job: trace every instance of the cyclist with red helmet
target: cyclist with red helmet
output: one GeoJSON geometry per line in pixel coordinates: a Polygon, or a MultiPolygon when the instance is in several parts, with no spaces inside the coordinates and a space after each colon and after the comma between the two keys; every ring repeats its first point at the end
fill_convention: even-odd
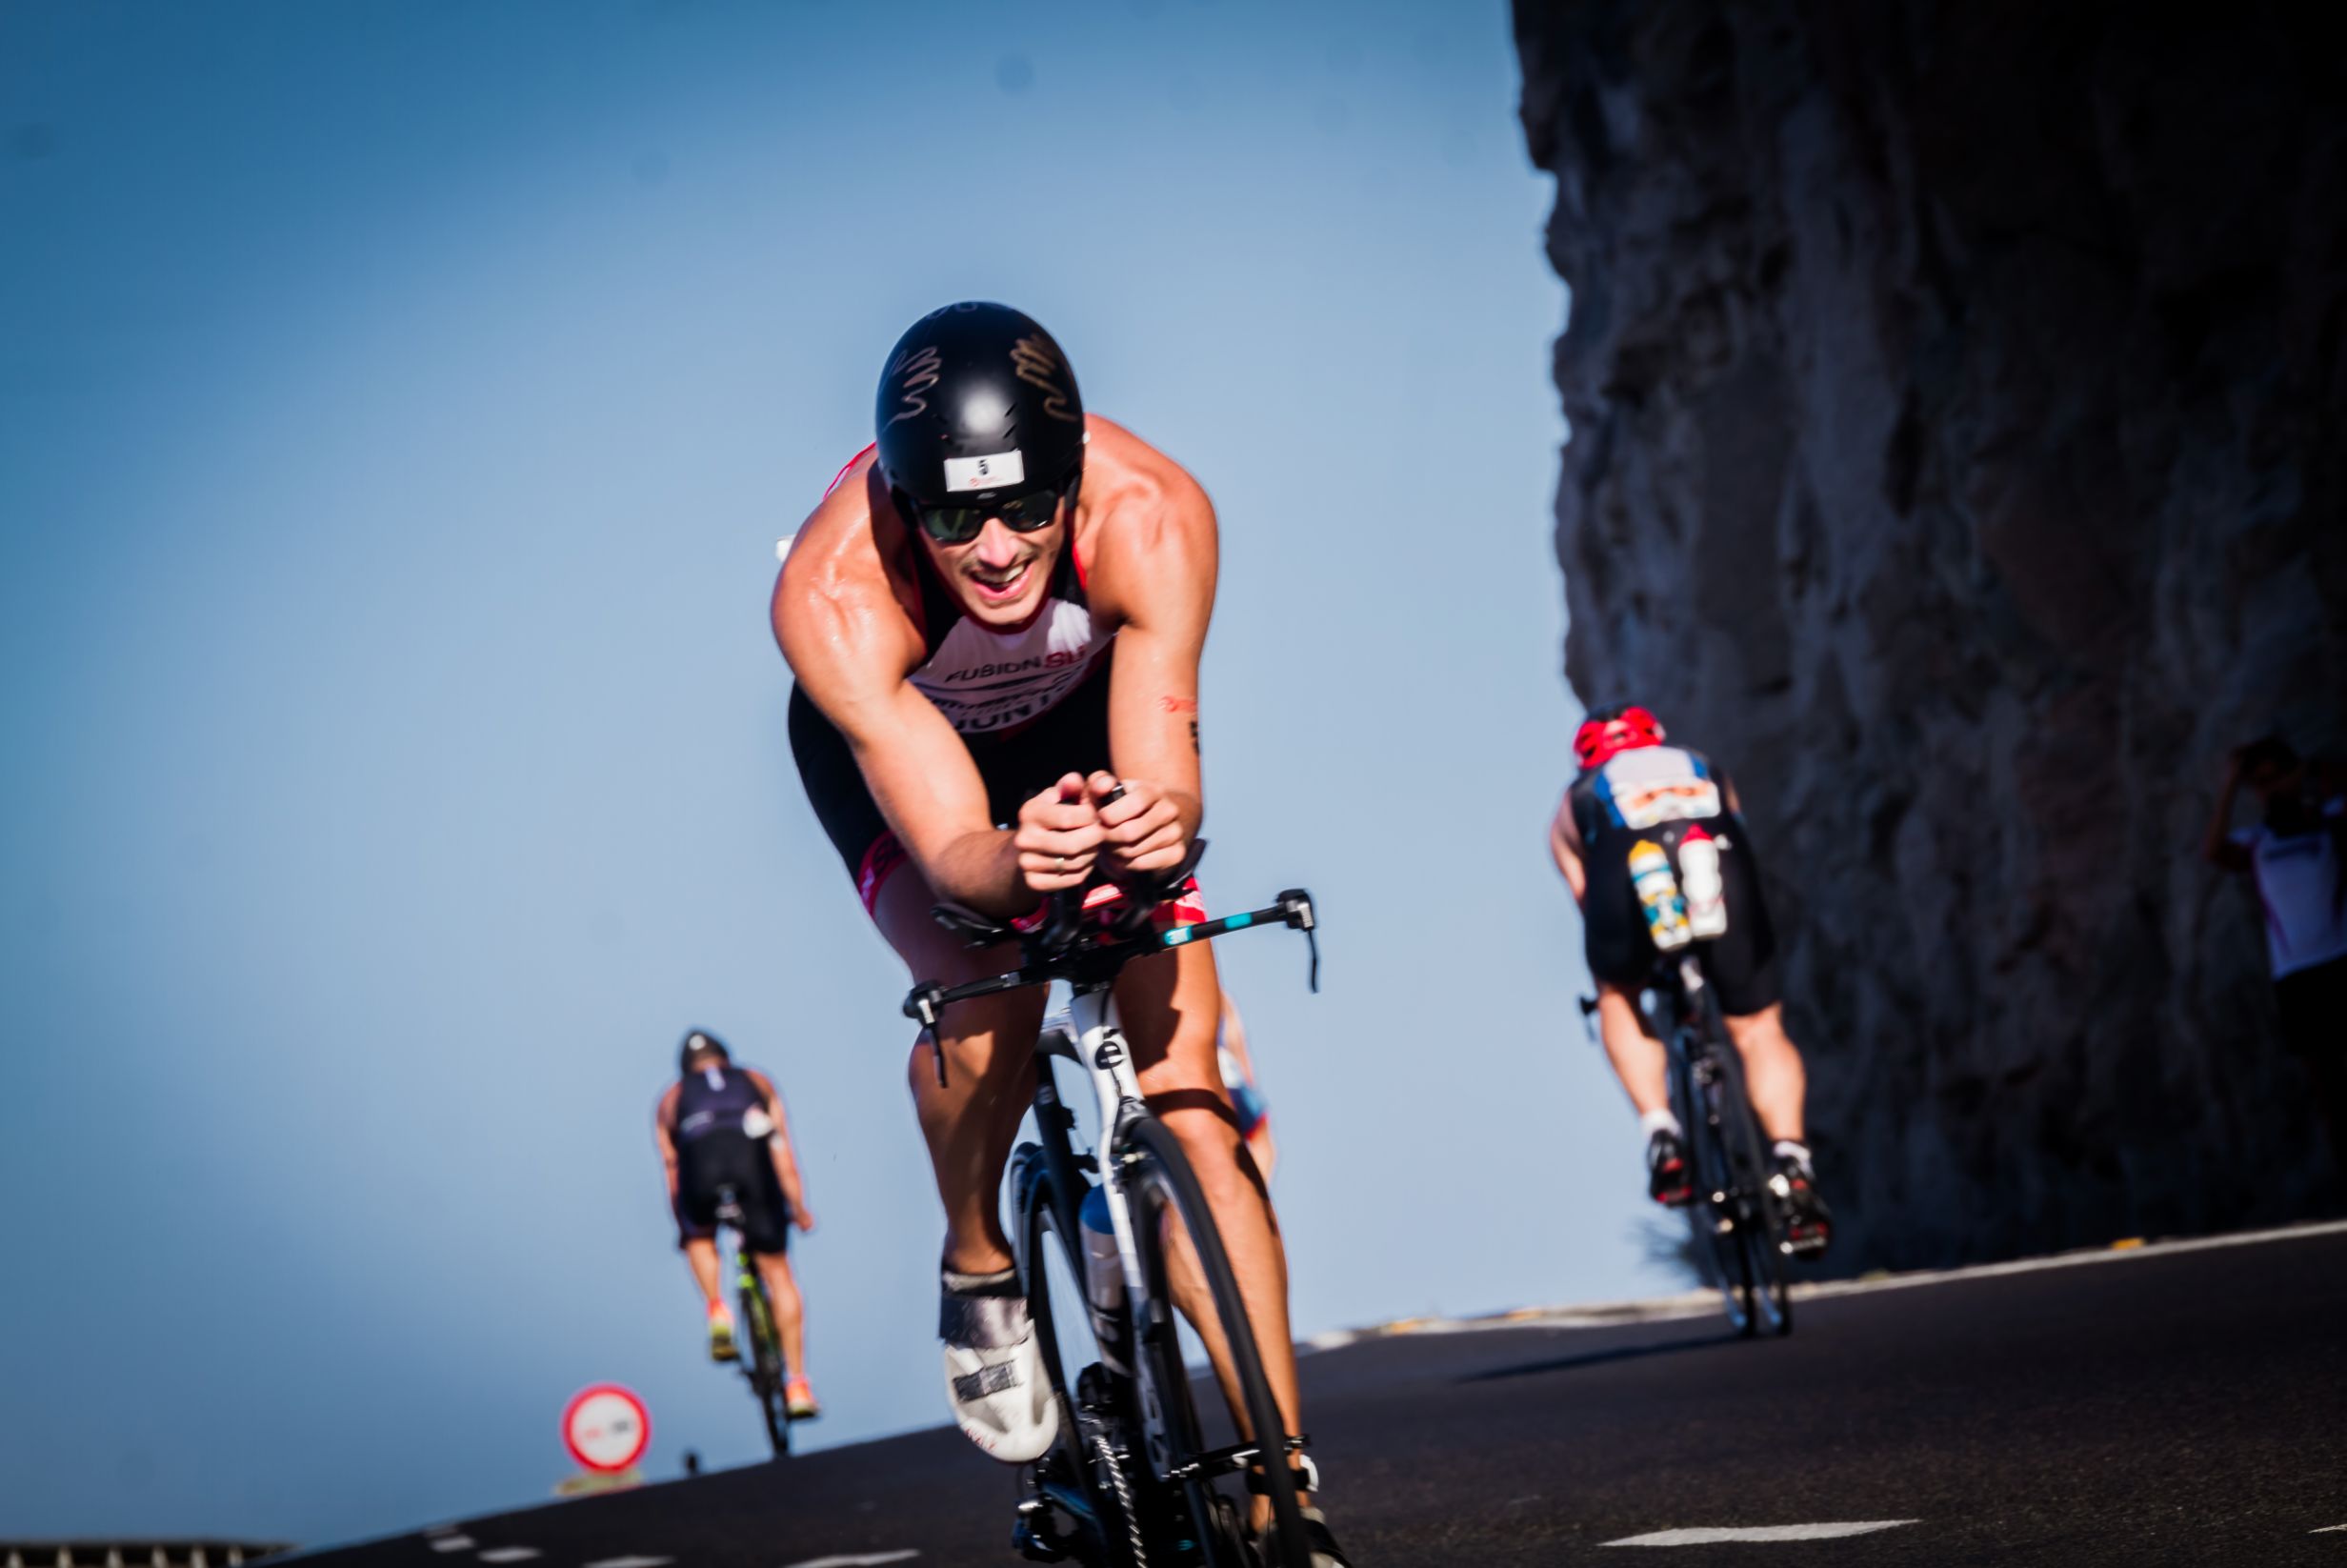
{"type": "Polygon", "coordinates": [[[1666,1052],[1633,999],[1663,950],[1692,944],[1719,1000],[1729,1034],[1741,1056],[1754,1111],[1774,1143],[1773,1157],[1791,1193],[1795,1255],[1815,1257],[1830,1238],[1830,1216],[1817,1193],[1803,1127],[1805,1075],[1799,1052],[1785,1032],[1773,931],[1735,791],[1728,776],[1698,751],[1666,745],[1666,731],[1648,709],[1626,704],[1590,712],[1573,742],[1580,769],[1552,822],[1550,840],[1555,862],[1583,913],[1588,964],[1597,987],[1600,1039],[1646,1131],[1651,1196],[1675,1207],[1692,1199],[1683,1129],[1668,1105],[1666,1052]],[[1661,908],[1651,925],[1640,881],[1675,864],[1686,888],[1683,903],[1661,908]]]}

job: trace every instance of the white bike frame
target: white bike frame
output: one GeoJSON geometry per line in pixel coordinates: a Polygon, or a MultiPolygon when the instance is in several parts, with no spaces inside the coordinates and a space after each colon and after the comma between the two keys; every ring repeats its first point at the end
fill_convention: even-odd
{"type": "Polygon", "coordinates": [[[1073,989],[1069,1010],[1074,1058],[1090,1077],[1098,1104],[1097,1170],[1113,1228],[1125,1288],[1124,1313],[1132,1333],[1134,1378],[1140,1389],[1144,1432],[1152,1474],[1161,1481],[1171,1481],[1172,1443],[1164,1416],[1166,1393],[1155,1388],[1153,1358],[1140,1353],[1141,1333],[1153,1317],[1148,1282],[1138,1248],[1136,1229],[1125,1189],[1123,1160],[1112,1156],[1122,1148],[1124,1128],[1135,1117],[1148,1115],[1109,986],[1073,989]]]}

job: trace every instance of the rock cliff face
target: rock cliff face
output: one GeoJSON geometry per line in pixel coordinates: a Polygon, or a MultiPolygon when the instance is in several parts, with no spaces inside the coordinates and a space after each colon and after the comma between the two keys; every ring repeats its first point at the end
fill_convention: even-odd
{"type": "Polygon", "coordinates": [[[1790,1024],[1811,1054],[1814,1136],[1845,1232],[1841,1266],[1935,1262],[2286,1216],[2335,1200],[2298,1072],[2275,1045],[2253,902],[2195,854],[2226,750],[2270,728],[2310,750],[2339,743],[2347,652],[2347,54],[2295,9],[1835,0],[1518,0],[1524,120],[1533,159],[1558,180],[1549,251],[1573,292],[1555,370],[1569,421],[1555,533],[1570,608],[1567,674],[1589,702],[1636,695],[1736,774],[1785,930],[1790,1024]]]}

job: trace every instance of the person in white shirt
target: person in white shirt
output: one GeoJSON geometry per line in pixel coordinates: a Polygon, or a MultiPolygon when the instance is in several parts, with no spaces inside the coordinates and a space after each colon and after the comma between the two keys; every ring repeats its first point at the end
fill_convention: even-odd
{"type": "Polygon", "coordinates": [[[2347,799],[2334,770],[2312,767],[2287,743],[2270,735],[2235,751],[2202,845],[2204,857],[2222,870],[2253,878],[2260,904],[2276,1002],[2285,1046],[2304,1060],[2314,1080],[2317,1105],[2331,1139],[2335,1157],[2347,1167],[2347,799]],[[2261,809],[2257,824],[2235,831],[2231,826],[2237,796],[2244,785],[2258,797],[2261,809]]]}

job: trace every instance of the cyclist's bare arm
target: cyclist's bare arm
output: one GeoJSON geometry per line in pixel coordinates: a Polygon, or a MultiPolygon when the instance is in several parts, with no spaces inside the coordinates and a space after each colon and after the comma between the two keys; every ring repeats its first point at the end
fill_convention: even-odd
{"type": "Polygon", "coordinates": [[[677,1156],[672,1132],[680,1087],[672,1083],[656,1104],[655,1114],[655,1139],[663,1162],[666,1184],[672,1198],[677,1191],[677,1156]]]}
{"type": "MultiPolygon", "coordinates": [[[[884,530],[872,516],[860,466],[810,515],[778,576],[771,612],[777,642],[806,694],[845,736],[882,814],[938,895],[991,914],[1022,914],[1035,903],[1021,876],[1011,834],[993,826],[983,783],[966,748],[943,715],[908,679],[924,655],[922,636],[882,562],[883,544],[903,552],[918,548],[891,517],[884,530]]],[[[908,561],[900,580],[912,581],[908,561]]]]}
{"type": "Polygon", "coordinates": [[[768,1077],[756,1069],[746,1069],[747,1075],[764,1097],[773,1127],[769,1142],[770,1155],[782,1191],[800,1228],[808,1231],[813,1229],[813,1217],[805,1203],[800,1174],[789,1134],[785,1110],[781,1097],[768,1077]]]}
{"type": "Polygon", "coordinates": [[[1203,817],[1198,725],[1198,667],[1214,596],[1218,565],[1217,520],[1205,492],[1178,465],[1113,423],[1094,418],[1086,490],[1095,518],[1085,545],[1094,610],[1118,628],[1109,701],[1110,749],[1117,779],[1095,785],[1095,795],[1120,781],[1127,795],[1100,812],[1112,855],[1122,869],[1155,872],[1176,864],[1203,817]],[[1096,493],[1091,477],[1095,464],[1102,478],[1096,493]]]}
{"type": "Polygon", "coordinates": [[[1573,815],[1569,793],[1552,820],[1549,836],[1553,856],[1577,905],[1585,903],[1586,871],[1580,839],[1573,815]]]}

